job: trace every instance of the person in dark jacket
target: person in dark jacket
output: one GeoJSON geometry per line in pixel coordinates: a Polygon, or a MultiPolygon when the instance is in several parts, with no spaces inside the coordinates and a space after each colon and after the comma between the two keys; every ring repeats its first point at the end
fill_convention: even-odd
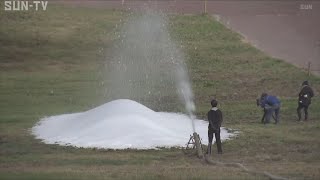
{"type": "Polygon", "coordinates": [[[213,99],[211,102],[212,109],[208,112],[208,119],[209,123],[208,128],[208,137],[209,141],[207,153],[211,156],[212,150],[211,150],[213,138],[213,133],[215,136],[217,146],[218,154],[222,154],[222,148],[220,134],[220,130],[221,124],[223,120],[222,112],[217,108],[218,103],[217,101],[213,99]]]}
{"type": "Polygon", "coordinates": [[[279,121],[279,116],[281,103],[279,99],[277,97],[269,95],[266,93],[262,93],[261,97],[260,98],[260,105],[263,109],[264,107],[265,115],[265,119],[264,124],[270,123],[270,118],[271,118],[273,113],[275,113],[275,123],[276,125],[279,121]]]}
{"type": "Polygon", "coordinates": [[[304,109],[305,117],[305,121],[309,120],[308,119],[308,108],[311,103],[311,99],[314,95],[314,93],[312,89],[309,85],[308,81],[304,81],[302,84],[302,86],[301,90],[299,94],[298,103],[297,114],[298,112],[298,120],[301,121],[301,110],[304,109]]]}

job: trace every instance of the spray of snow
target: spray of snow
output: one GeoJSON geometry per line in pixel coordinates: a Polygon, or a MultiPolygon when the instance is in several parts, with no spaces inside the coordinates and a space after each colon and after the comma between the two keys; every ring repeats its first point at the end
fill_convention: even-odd
{"type": "Polygon", "coordinates": [[[108,94],[113,99],[126,98],[134,100],[144,104],[154,109],[168,111],[174,109],[183,109],[177,106],[185,105],[185,109],[191,120],[193,133],[195,130],[194,121],[193,123],[195,107],[193,98],[193,94],[187,71],[184,54],[176,43],[171,39],[168,27],[168,19],[165,14],[146,7],[143,13],[138,13],[128,18],[117,32],[116,36],[118,38],[111,53],[111,58],[107,58],[107,73],[106,75],[108,84],[107,88],[108,94]]]}
{"type": "MultiPolygon", "coordinates": [[[[110,102],[88,111],[79,113],[61,115],[48,117],[44,118],[32,128],[32,133],[39,139],[48,144],[70,145],[78,147],[93,148],[118,149],[125,149],[129,148],[136,149],[154,149],[158,147],[184,147],[189,138],[191,129],[188,116],[182,114],[161,112],[156,112],[134,101],[125,99],[121,99],[110,102]]],[[[199,120],[194,120],[201,137],[207,137],[207,121],[199,120]]],[[[222,140],[225,140],[232,136],[223,127],[221,134],[222,140]]],[[[207,143],[207,138],[203,138],[203,143],[207,143]]]]}
{"type": "Polygon", "coordinates": [[[195,127],[194,119],[195,119],[194,113],[195,109],[194,101],[193,98],[194,98],[190,83],[188,75],[186,72],[186,69],[182,66],[180,66],[177,71],[177,75],[176,76],[178,80],[177,87],[178,92],[182,101],[185,103],[185,108],[191,120],[193,133],[194,132],[196,132],[195,127]]]}

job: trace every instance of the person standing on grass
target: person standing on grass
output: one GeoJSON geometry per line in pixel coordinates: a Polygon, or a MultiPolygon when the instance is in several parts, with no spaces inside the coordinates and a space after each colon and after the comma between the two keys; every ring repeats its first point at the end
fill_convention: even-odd
{"type": "Polygon", "coordinates": [[[273,113],[275,113],[275,123],[276,125],[279,121],[279,116],[281,103],[279,99],[277,97],[269,95],[266,93],[262,93],[261,97],[260,98],[260,105],[265,111],[265,119],[264,124],[270,123],[270,118],[271,118],[273,113]]]}
{"type": "Polygon", "coordinates": [[[213,133],[215,136],[217,146],[218,154],[222,154],[222,148],[220,134],[220,129],[223,119],[222,113],[217,107],[218,103],[214,98],[211,102],[212,109],[208,112],[208,119],[209,123],[208,128],[208,136],[209,142],[207,152],[207,154],[211,155],[212,152],[211,147],[212,149],[213,133]]]}
{"type": "Polygon", "coordinates": [[[298,120],[301,121],[301,110],[304,109],[305,117],[305,121],[309,120],[308,119],[308,108],[311,103],[311,99],[314,95],[314,93],[312,89],[309,85],[308,81],[304,81],[302,84],[302,87],[299,94],[298,103],[297,113],[298,115],[298,120]]]}

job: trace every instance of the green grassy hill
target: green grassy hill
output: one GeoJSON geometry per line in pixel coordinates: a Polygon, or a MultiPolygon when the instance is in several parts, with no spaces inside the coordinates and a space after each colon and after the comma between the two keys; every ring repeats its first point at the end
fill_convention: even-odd
{"type": "MultiPolygon", "coordinates": [[[[64,7],[51,5],[46,12],[7,12],[0,10],[0,123],[0,179],[207,179],[263,179],[264,177],[248,174],[235,167],[226,167],[208,166],[195,157],[185,156],[180,149],[170,149],[142,151],[130,150],[118,151],[76,148],[44,144],[32,137],[29,130],[41,117],[66,113],[83,111],[107,102],[108,98],[105,94],[106,85],[102,83],[103,79],[104,64],[114,41],[116,28],[128,16],[127,12],[79,7],[64,7]]],[[[233,140],[223,143],[224,154],[222,156],[212,155],[215,159],[227,162],[240,162],[250,168],[296,179],[318,179],[320,163],[320,102],[318,97],[314,98],[313,103],[310,108],[310,121],[306,123],[296,123],[297,94],[302,81],[309,78],[316,93],[320,88],[320,77],[307,77],[304,71],[280,60],[272,58],[242,41],[239,35],[229,30],[209,16],[173,16],[169,17],[171,35],[182,48],[185,53],[196,99],[197,116],[204,118],[209,107],[212,96],[218,99],[225,118],[224,126],[241,131],[240,135],[233,140]],[[263,91],[279,96],[282,100],[281,123],[276,126],[272,124],[265,126],[260,123],[262,112],[255,104],[255,100],[263,91]]]]}

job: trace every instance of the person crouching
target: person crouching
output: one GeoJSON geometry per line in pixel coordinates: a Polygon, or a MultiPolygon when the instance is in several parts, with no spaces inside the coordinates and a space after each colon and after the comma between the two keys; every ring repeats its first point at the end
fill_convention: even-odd
{"type": "Polygon", "coordinates": [[[266,93],[262,93],[261,97],[260,98],[260,104],[261,108],[264,108],[265,112],[265,119],[264,124],[270,123],[270,119],[271,119],[273,113],[275,113],[275,123],[276,125],[279,121],[279,116],[281,103],[279,99],[277,97],[269,95],[266,93]]]}

